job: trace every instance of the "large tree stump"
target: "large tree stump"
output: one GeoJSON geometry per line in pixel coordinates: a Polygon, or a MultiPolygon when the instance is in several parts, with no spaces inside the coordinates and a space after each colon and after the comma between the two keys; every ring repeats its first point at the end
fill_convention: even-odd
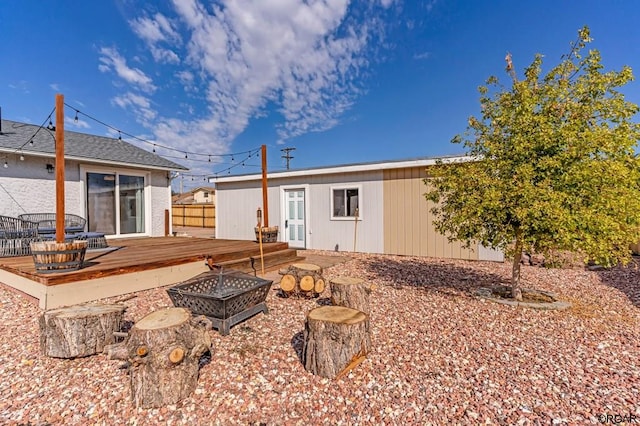
{"type": "Polygon", "coordinates": [[[69,358],[82,357],[101,353],[106,345],[115,343],[115,335],[120,329],[123,314],[126,309],[126,305],[116,304],[83,304],[46,311],[39,317],[40,339],[41,352],[46,356],[60,358],[69,358]]]}
{"type": "Polygon", "coordinates": [[[331,303],[334,305],[349,307],[363,312],[369,315],[370,309],[369,296],[372,290],[372,287],[359,278],[343,277],[339,277],[330,280],[331,296],[331,303]]]}
{"type": "Polygon", "coordinates": [[[338,306],[323,306],[312,310],[308,314],[305,326],[304,339],[304,350],[303,357],[306,370],[316,375],[329,378],[339,378],[346,374],[365,359],[366,355],[370,350],[371,345],[368,316],[364,313],[350,308],[338,306]]]}
{"type": "Polygon", "coordinates": [[[193,318],[189,310],[182,308],[166,308],[152,313],[139,320],[131,329],[127,338],[121,343],[107,347],[105,351],[110,359],[120,359],[129,361],[131,397],[136,407],[151,408],[175,403],[189,396],[197,386],[197,382],[200,357],[211,349],[211,342],[209,331],[212,327],[211,321],[202,316],[193,318]]]}
{"type": "Polygon", "coordinates": [[[317,265],[306,263],[294,263],[282,269],[278,272],[283,276],[280,282],[280,289],[285,296],[298,295],[304,295],[310,297],[317,297],[325,290],[325,281],[322,275],[322,268],[317,265]]]}

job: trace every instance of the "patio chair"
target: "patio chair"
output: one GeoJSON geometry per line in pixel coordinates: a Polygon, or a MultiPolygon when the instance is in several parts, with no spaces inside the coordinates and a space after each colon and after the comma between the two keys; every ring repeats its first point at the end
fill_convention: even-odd
{"type": "Polygon", "coordinates": [[[30,243],[35,241],[39,241],[38,228],[38,224],[30,221],[14,217],[6,216],[0,216],[0,257],[23,256],[31,254],[30,243]]]}
{"type": "MultiPolygon", "coordinates": [[[[18,218],[38,223],[38,233],[42,235],[52,234],[56,234],[56,213],[26,213],[18,216],[18,218]]],[[[65,216],[65,234],[80,233],[84,231],[86,223],[86,219],[78,215],[66,213],[65,216]]]]}

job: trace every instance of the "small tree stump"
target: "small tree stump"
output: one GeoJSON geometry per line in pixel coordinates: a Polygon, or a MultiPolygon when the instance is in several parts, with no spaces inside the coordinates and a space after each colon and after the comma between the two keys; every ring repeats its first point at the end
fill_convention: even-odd
{"type": "Polygon", "coordinates": [[[280,282],[280,288],[283,294],[287,296],[296,295],[304,295],[310,297],[317,297],[325,290],[325,282],[322,273],[322,268],[317,265],[306,263],[294,263],[282,269],[278,272],[283,276],[280,282]]]}
{"type": "Polygon", "coordinates": [[[82,357],[101,353],[106,345],[115,343],[115,335],[120,329],[123,314],[126,309],[126,305],[116,304],[83,304],[46,311],[39,317],[40,341],[41,352],[46,356],[58,358],[69,358],[82,357]]]}
{"type": "Polygon", "coordinates": [[[331,294],[331,302],[333,305],[349,307],[363,312],[369,315],[370,309],[369,296],[372,290],[371,286],[365,283],[362,279],[347,277],[340,277],[330,280],[331,294]]]}
{"type": "Polygon", "coordinates": [[[136,407],[155,408],[168,404],[174,404],[190,395],[196,387],[198,375],[200,357],[211,349],[211,342],[209,331],[212,327],[211,321],[202,316],[193,318],[189,310],[182,308],[166,308],[149,314],[133,325],[126,340],[121,343],[109,346],[105,350],[109,358],[129,361],[131,397],[136,407]]]}
{"type": "Polygon", "coordinates": [[[303,357],[306,370],[316,375],[329,378],[339,378],[346,374],[364,360],[371,347],[368,316],[362,312],[350,308],[338,306],[323,306],[312,310],[308,314],[305,326],[304,339],[304,350],[303,357]]]}

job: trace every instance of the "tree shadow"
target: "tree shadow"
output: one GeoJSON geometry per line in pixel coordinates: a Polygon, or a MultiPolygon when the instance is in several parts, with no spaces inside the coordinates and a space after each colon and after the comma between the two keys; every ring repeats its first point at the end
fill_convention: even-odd
{"type": "Polygon", "coordinates": [[[616,289],[627,296],[630,301],[635,307],[640,308],[640,257],[634,256],[631,262],[625,266],[618,266],[608,269],[597,271],[598,276],[603,284],[616,289]]]}
{"type": "Polygon", "coordinates": [[[363,278],[396,288],[403,288],[410,287],[423,289],[430,292],[435,292],[448,296],[471,296],[474,290],[481,287],[491,287],[499,285],[510,286],[510,277],[482,270],[477,267],[479,264],[475,262],[468,267],[445,260],[427,263],[423,262],[417,262],[412,258],[391,259],[378,257],[364,260],[363,264],[369,276],[363,278]]]}

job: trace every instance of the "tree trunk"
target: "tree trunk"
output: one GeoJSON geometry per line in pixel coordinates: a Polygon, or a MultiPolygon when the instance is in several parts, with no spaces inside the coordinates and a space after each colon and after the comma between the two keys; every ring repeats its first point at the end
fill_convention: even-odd
{"type": "Polygon", "coordinates": [[[84,304],[46,311],[39,318],[40,338],[40,346],[43,354],[50,357],[63,358],[71,358],[88,356],[102,352],[105,346],[115,343],[115,337],[114,333],[119,331],[123,314],[127,307],[119,304],[84,304]]]}
{"type": "Polygon", "coordinates": [[[348,372],[364,360],[371,347],[368,316],[362,312],[349,308],[338,306],[323,306],[312,310],[308,314],[305,326],[304,339],[304,350],[303,357],[306,370],[316,375],[329,378],[339,378],[348,372]]]}
{"type": "Polygon", "coordinates": [[[133,326],[125,342],[107,347],[105,351],[110,359],[120,359],[129,361],[131,397],[136,407],[148,408],[159,407],[168,404],[174,404],[190,395],[196,387],[198,375],[200,357],[211,349],[211,339],[209,333],[212,327],[211,322],[203,316],[192,318],[190,311],[184,308],[166,308],[154,312],[144,317],[133,326]]]}
{"type": "Polygon", "coordinates": [[[331,301],[333,305],[343,306],[358,310],[368,315],[370,312],[370,307],[369,296],[372,288],[361,279],[348,277],[339,277],[330,280],[331,296],[331,301]]]}
{"type": "Polygon", "coordinates": [[[523,248],[522,236],[522,232],[518,226],[515,231],[516,239],[513,258],[512,275],[511,283],[512,287],[512,296],[514,300],[521,301],[523,300],[522,296],[522,292],[520,286],[520,264],[522,256],[523,248]]]}

